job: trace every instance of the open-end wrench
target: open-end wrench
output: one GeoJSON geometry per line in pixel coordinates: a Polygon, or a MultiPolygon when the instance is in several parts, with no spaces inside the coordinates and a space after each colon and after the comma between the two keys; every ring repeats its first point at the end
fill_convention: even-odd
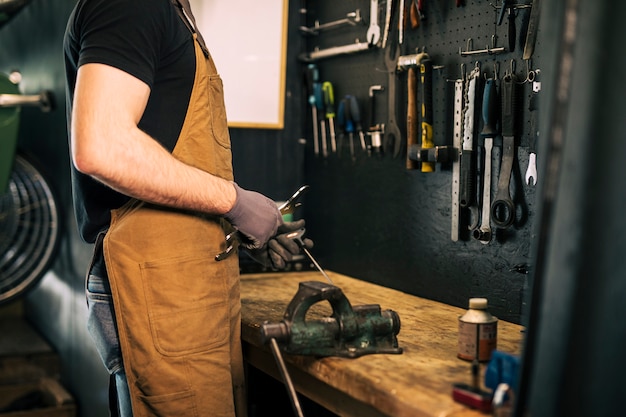
{"type": "Polygon", "coordinates": [[[531,96],[529,105],[530,117],[529,153],[529,158],[528,167],[525,176],[526,183],[529,185],[537,185],[536,155],[536,142],[538,134],[536,123],[537,113],[537,102],[538,98],[537,95],[538,91],[533,91],[531,96]]]}
{"type": "Polygon", "coordinates": [[[497,134],[497,95],[495,79],[488,79],[485,84],[482,107],[483,128],[480,135],[484,137],[484,151],[483,188],[481,226],[473,231],[472,236],[484,244],[488,244],[491,240],[492,234],[490,224],[491,200],[491,171],[492,157],[493,139],[497,134]]]}
{"type": "Polygon", "coordinates": [[[507,228],[511,226],[515,219],[515,207],[510,194],[510,181],[515,155],[515,143],[516,123],[517,103],[516,90],[517,78],[513,72],[505,74],[502,83],[502,108],[501,119],[503,143],[502,150],[502,158],[497,191],[492,207],[492,216],[494,224],[501,228],[507,228]]]}
{"type": "Polygon", "coordinates": [[[375,45],[379,42],[381,35],[381,30],[378,24],[378,0],[371,0],[370,13],[370,24],[367,33],[367,40],[370,45],[375,45]]]}
{"type": "Polygon", "coordinates": [[[396,74],[397,68],[397,64],[400,53],[399,48],[390,47],[386,50],[385,59],[385,63],[388,74],[388,106],[387,123],[385,127],[384,138],[386,151],[393,143],[393,156],[398,157],[401,152],[402,137],[400,129],[396,122],[396,88],[397,78],[396,74]]]}

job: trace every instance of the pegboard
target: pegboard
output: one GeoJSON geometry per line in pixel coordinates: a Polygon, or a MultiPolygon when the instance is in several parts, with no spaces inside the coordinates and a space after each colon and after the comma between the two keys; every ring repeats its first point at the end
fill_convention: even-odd
{"type": "MultiPolygon", "coordinates": [[[[497,23],[502,2],[470,1],[459,7],[451,0],[423,1],[425,17],[415,29],[405,28],[403,44],[399,45],[398,10],[394,11],[386,49],[378,45],[364,51],[311,60],[311,52],[367,41],[371,2],[362,0],[341,1],[306,1],[300,9],[305,49],[300,55],[303,72],[310,62],[317,67],[320,80],[333,82],[336,101],[349,94],[358,98],[365,131],[373,123],[385,123],[388,119],[388,73],[385,67],[385,54],[397,47],[402,56],[426,51],[433,63],[433,138],[435,146],[451,146],[453,142],[454,112],[454,81],[467,75],[477,65],[482,73],[481,79],[496,77],[498,86],[506,72],[513,72],[518,78],[518,133],[515,138],[515,157],[510,184],[510,192],[516,206],[516,216],[513,227],[498,230],[492,223],[493,237],[486,246],[474,239],[469,228],[473,214],[461,209],[460,240],[453,242],[450,237],[452,168],[450,163],[437,164],[434,174],[405,169],[406,143],[402,143],[402,154],[395,159],[389,151],[377,158],[360,149],[358,136],[355,140],[356,156],[350,159],[345,137],[340,155],[316,155],[313,151],[311,106],[306,105],[308,123],[305,132],[308,146],[307,175],[314,188],[315,207],[307,214],[312,220],[306,221],[325,231],[317,236],[322,248],[318,249],[334,269],[419,295],[460,306],[471,296],[487,296],[499,315],[515,321],[520,321],[527,274],[532,268],[530,252],[533,229],[535,187],[527,184],[524,178],[528,162],[528,138],[532,133],[529,107],[533,86],[538,89],[540,78],[540,33],[531,60],[522,59],[531,8],[530,4],[514,3],[515,40],[512,52],[509,43],[509,19],[507,11],[501,24],[497,23]],[[374,121],[370,109],[369,88],[380,84],[385,90],[375,96],[374,121]],[[347,20],[351,22],[315,31],[321,25],[347,20]],[[476,50],[489,50],[481,54],[464,54],[476,50]],[[328,210],[325,201],[333,201],[333,210],[328,210]],[[326,227],[329,223],[335,225],[330,232],[326,227]]],[[[396,75],[396,120],[406,141],[407,71],[398,71],[396,75]]],[[[492,156],[492,202],[496,193],[501,159],[502,138],[496,136],[492,156]]],[[[381,0],[378,5],[378,24],[384,31],[387,3],[381,0]]],[[[481,82],[477,101],[476,134],[482,126],[480,110],[481,82]]],[[[476,135],[480,160],[483,141],[476,135]]],[[[476,183],[476,197],[480,198],[482,185],[476,183]]]]}

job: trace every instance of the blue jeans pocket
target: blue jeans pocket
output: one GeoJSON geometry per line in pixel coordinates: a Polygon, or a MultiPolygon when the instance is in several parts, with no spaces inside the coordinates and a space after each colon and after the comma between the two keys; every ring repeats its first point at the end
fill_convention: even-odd
{"type": "Polygon", "coordinates": [[[103,278],[89,274],[87,278],[86,292],[88,304],[88,314],[87,327],[103,362],[109,373],[113,374],[123,369],[123,364],[115,319],[111,294],[108,288],[108,283],[103,278]]]}

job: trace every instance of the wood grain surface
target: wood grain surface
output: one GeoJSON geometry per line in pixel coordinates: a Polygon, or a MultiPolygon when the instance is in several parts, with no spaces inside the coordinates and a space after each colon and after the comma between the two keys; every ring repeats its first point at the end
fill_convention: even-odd
{"type": "MultiPolygon", "coordinates": [[[[293,376],[296,389],[342,416],[355,415],[347,398],[372,410],[371,415],[384,415],[396,417],[444,416],[455,417],[469,417],[485,415],[453,401],[451,394],[453,382],[471,383],[471,363],[457,358],[458,318],[465,310],[411,295],[339,274],[327,271],[334,284],[340,288],[353,306],[367,304],[379,304],[382,310],[390,309],[398,313],[402,322],[398,340],[403,353],[399,355],[385,354],[368,355],[353,359],[333,357],[317,358],[306,356],[283,355],[293,376]],[[304,379],[303,374],[322,383],[316,388],[304,379]],[[329,392],[338,395],[334,400],[329,392]]],[[[242,275],[241,285],[243,336],[247,359],[254,365],[269,373],[273,365],[264,362],[273,360],[268,348],[262,345],[260,339],[260,326],[264,321],[277,322],[281,320],[287,305],[296,293],[300,282],[325,280],[317,271],[242,275]]],[[[519,355],[523,335],[521,326],[501,321],[498,325],[498,350],[519,355]]],[[[326,301],[312,306],[307,317],[328,316],[332,310],[326,301]]],[[[481,365],[481,383],[485,368],[481,365]]]]}

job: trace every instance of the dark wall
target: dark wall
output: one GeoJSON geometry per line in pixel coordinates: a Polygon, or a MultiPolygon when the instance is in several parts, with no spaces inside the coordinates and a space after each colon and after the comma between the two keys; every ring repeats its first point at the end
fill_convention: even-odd
{"type": "MultiPolygon", "coordinates": [[[[307,137],[306,180],[312,187],[305,211],[311,235],[316,242],[315,250],[323,264],[334,270],[421,296],[464,307],[470,297],[487,296],[493,313],[503,319],[520,322],[523,308],[523,294],[527,279],[525,272],[533,269],[530,251],[533,235],[535,187],[524,184],[528,153],[530,83],[525,83],[527,68],[522,58],[529,9],[516,10],[517,41],[512,52],[508,48],[508,21],[505,17],[501,26],[495,25],[499,13],[490,2],[467,1],[465,7],[456,7],[453,1],[424,2],[426,18],[416,29],[407,29],[400,53],[407,56],[425,48],[436,67],[433,80],[434,145],[452,145],[454,80],[462,77],[462,64],[467,74],[477,65],[491,78],[497,64],[499,79],[512,68],[519,80],[519,133],[516,137],[516,155],[511,182],[511,193],[516,205],[516,220],[509,229],[498,229],[490,243],[486,246],[470,236],[468,211],[462,210],[461,237],[456,243],[450,238],[452,169],[450,164],[437,164],[434,174],[405,169],[406,142],[402,146],[403,154],[395,158],[390,150],[380,158],[367,156],[361,149],[355,136],[356,159],[352,161],[347,138],[339,156],[331,154],[328,158],[313,155],[311,113],[307,110],[307,137]],[[506,46],[506,53],[461,57],[459,49],[468,50],[467,39],[472,38],[473,50],[490,47],[494,33],[497,37],[496,46],[506,46]]],[[[388,123],[389,80],[385,65],[385,51],[380,48],[316,61],[321,81],[332,81],[337,102],[348,93],[359,99],[364,128],[370,127],[369,87],[381,84],[386,90],[376,94],[375,123],[388,123]]],[[[334,22],[359,8],[365,22],[322,31],[316,36],[307,36],[307,52],[350,44],[357,38],[365,43],[370,2],[354,1],[323,1],[307,2],[306,26],[334,22]]],[[[405,71],[397,74],[396,119],[404,136],[406,132],[407,75],[405,71]]],[[[501,156],[501,139],[497,138],[494,144],[492,163],[492,202],[495,195],[501,156]]],[[[387,48],[395,48],[398,43],[396,11],[387,48]]],[[[379,25],[383,28],[385,20],[385,3],[380,1],[379,25]]],[[[540,68],[541,50],[536,50],[531,69],[540,68]]]]}

